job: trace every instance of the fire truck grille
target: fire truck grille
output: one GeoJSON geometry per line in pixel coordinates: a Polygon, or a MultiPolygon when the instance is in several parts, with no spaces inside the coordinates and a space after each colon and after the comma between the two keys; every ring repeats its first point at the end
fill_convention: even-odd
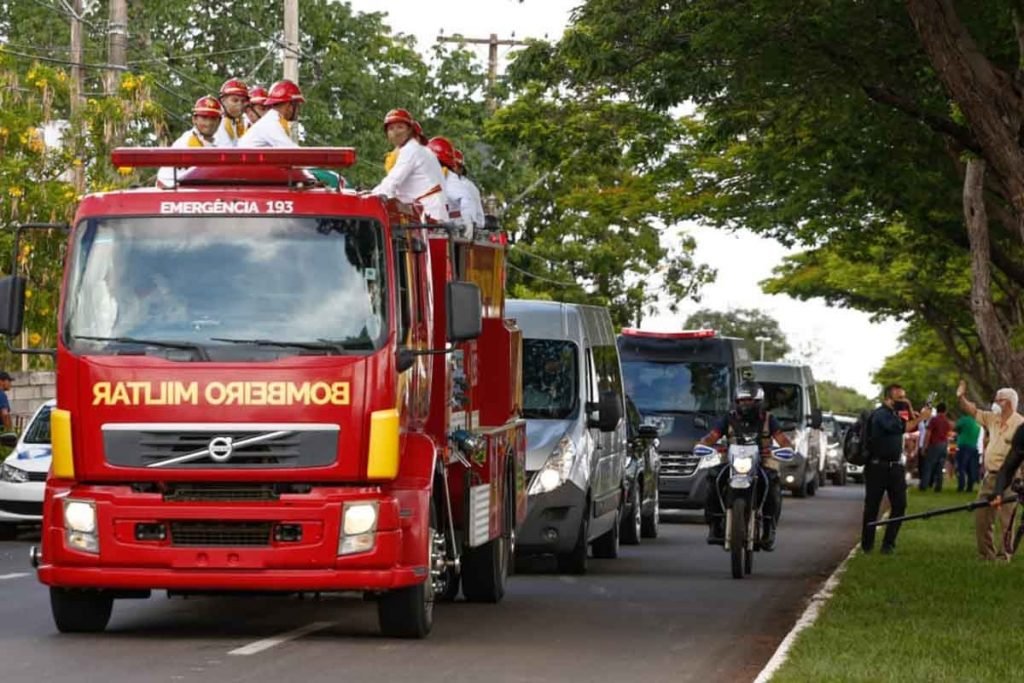
{"type": "Polygon", "coordinates": [[[680,476],[687,477],[693,475],[697,468],[701,458],[690,453],[675,453],[661,452],[659,455],[661,463],[661,467],[660,472],[661,476],[680,476]]]}
{"type": "Polygon", "coordinates": [[[207,521],[177,521],[170,523],[172,545],[188,547],[249,547],[268,546],[270,541],[272,522],[229,522],[207,521]]]}
{"type": "Polygon", "coordinates": [[[273,485],[230,485],[226,486],[181,484],[171,486],[164,492],[163,499],[168,502],[259,502],[279,500],[280,496],[273,485]]]}
{"type": "Polygon", "coordinates": [[[338,425],[255,425],[244,430],[227,425],[188,425],[191,429],[181,429],[172,424],[136,425],[107,424],[103,428],[106,460],[113,466],[167,469],[240,469],[321,467],[335,463],[338,451],[338,425]]]}

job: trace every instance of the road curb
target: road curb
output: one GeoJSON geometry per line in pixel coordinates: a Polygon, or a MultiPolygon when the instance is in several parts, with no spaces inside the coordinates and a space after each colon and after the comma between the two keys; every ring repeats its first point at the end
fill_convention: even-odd
{"type": "Polygon", "coordinates": [[[821,609],[832,596],[849,561],[859,551],[859,543],[856,543],[845,558],[837,567],[821,587],[810,599],[809,604],[780,644],[765,666],[754,680],[754,683],[768,683],[785,661],[798,635],[804,630],[813,625],[819,615],[821,609]]]}

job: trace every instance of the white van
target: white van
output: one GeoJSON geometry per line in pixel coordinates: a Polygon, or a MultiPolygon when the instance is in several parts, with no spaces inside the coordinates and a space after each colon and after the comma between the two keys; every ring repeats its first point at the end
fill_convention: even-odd
{"type": "Polygon", "coordinates": [[[555,554],[560,571],[580,574],[586,572],[588,548],[592,546],[594,557],[613,558],[618,555],[620,523],[624,498],[624,466],[628,458],[624,392],[614,331],[607,308],[545,301],[508,300],[506,316],[515,320],[523,333],[523,416],[527,421],[528,517],[518,530],[516,550],[519,555],[555,554]]]}
{"type": "Polygon", "coordinates": [[[754,380],[763,387],[765,394],[765,406],[779,421],[781,427],[791,440],[796,454],[792,460],[779,463],[779,476],[783,489],[789,490],[796,497],[813,496],[824,481],[824,460],[827,450],[827,438],[822,426],[822,414],[819,405],[815,381],[810,366],[784,363],[753,362],[754,380]]]}

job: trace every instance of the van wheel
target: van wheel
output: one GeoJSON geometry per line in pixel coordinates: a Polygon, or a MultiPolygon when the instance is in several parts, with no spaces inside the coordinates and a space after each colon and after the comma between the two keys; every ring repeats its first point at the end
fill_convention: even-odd
{"type": "Polygon", "coordinates": [[[582,575],[587,572],[588,558],[588,548],[589,522],[590,506],[588,501],[585,505],[576,543],[570,552],[558,554],[556,559],[559,572],[577,575],[582,575]]]}
{"type": "Polygon", "coordinates": [[[102,632],[109,622],[112,613],[113,597],[96,591],[88,591],[50,587],[51,612],[58,631],[65,633],[93,633],[102,632]]]}
{"type": "Polygon", "coordinates": [[[805,498],[808,494],[809,483],[807,481],[807,474],[805,469],[804,471],[800,473],[799,482],[796,488],[790,490],[794,498],[805,498]]]}
{"type": "Polygon", "coordinates": [[[498,537],[477,548],[467,548],[463,556],[462,572],[463,594],[468,602],[498,603],[504,596],[513,558],[514,532],[514,514],[510,514],[510,506],[514,506],[514,493],[509,478],[505,492],[512,498],[503,504],[501,531],[498,537]]]}
{"type": "Polygon", "coordinates": [[[643,516],[641,531],[643,537],[651,539],[658,537],[660,521],[660,511],[659,506],[660,502],[658,489],[656,487],[654,491],[652,510],[648,515],[643,516]]]}
{"type": "Polygon", "coordinates": [[[616,512],[616,517],[611,529],[593,542],[592,549],[595,558],[606,559],[613,559],[618,558],[619,554],[620,538],[619,534],[620,528],[620,521],[622,513],[621,506],[616,512]]]}
{"type": "Polygon", "coordinates": [[[808,496],[815,496],[817,492],[818,488],[818,477],[814,475],[806,484],[806,491],[808,496]]]}
{"type": "Polygon", "coordinates": [[[627,545],[638,545],[641,540],[642,527],[643,523],[642,517],[640,487],[640,483],[638,480],[633,486],[629,504],[620,526],[621,542],[627,545]]]}

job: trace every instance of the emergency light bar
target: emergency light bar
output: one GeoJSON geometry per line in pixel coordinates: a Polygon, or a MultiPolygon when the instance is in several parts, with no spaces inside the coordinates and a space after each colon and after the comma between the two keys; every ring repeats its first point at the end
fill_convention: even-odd
{"type": "Polygon", "coordinates": [[[623,328],[621,333],[626,336],[666,339],[705,339],[717,336],[716,330],[711,329],[691,330],[687,330],[676,332],[657,332],[642,330],[635,328],[623,328]]]}
{"type": "Polygon", "coordinates": [[[234,166],[257,166],[347,168],[356,163],[356,149],[348,147],[253,148],[168,148],[118,147],[111,152],[112,163],[118,167],[140,168],[159,167],[234,166]]]}

